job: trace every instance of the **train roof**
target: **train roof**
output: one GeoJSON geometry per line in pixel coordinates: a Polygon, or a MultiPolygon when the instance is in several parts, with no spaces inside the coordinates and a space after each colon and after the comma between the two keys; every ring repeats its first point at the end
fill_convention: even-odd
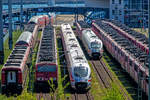
{"type": "Polygon", "coordinates": [[[23,65],[21,64],[24,63],[25,58],[27,51],[29,48],[28,48],[24,46],[16,46],[11,53],[6,62],[4,65],[4,68],[19,68],[23,65]]]}
{"type": "Polygon", "coordinates": [[[86,29],[82,31],[82,35],[85,35],[88,40],[90,43],[93,42],[98,42],[102,44],[102,42],[95,34],[91,29],[86,29]]]}
{"type": "Polygon", "coordinates": [[[39,48],[37,60],[37,63],[47,62],[50,63],[56,63],[56,52],[55,47],[56,49],[55,45],[55,41],[54,28],[51,26],[49,25],[45,27],[42,35],[39,48]]]}
{"type": "Polygon", "coordinates": [[[35,25],[34,23],[29,23],[25,26],[25,30],[23,31],[28,31],[32,33],[33,33],[33,32],[35,25]]]}
{"type": "Polygon", "coordinates": [[[81,20],[77,22],[79,23],[77,24],[79,24],[81,28],[90,28],[90,27],[85,21],[81,20]]]}
{"type": "Polygon", "coordinates": [[[95,23],[107,33],[105,34],[108,34],[120,47],[124,50],[132,57],[136,60],[143,66],[149,67],[148,66],[148,59],[149,59],[147,54],[141,50],[141,49],[137,47],[130,41],[121,35],[119,34],[115,34],[117,33],[119,33],[107,24],[102,22],[103,21],[96,21],[95,23]]]}
{"type": "Polygon", "coordinates": [[[147,46],[148,47],[149,46],[148,42],[148,38],[143,34],[135,31],[131,29],[127,26],[126,25],[119,22],[120,21],[112,20],[106,20],[104,21],[110,22],[119,27],[123,30],[129,34],[137,40],[141,42],[147,46]]]}
{"type": "Polygon", "coordinates": [[[70,60],[71,60],[74,67],[85,66],[89,66],[82,50],[76,38],[76,36],[75,36],[73,31],[72,30],[70,25],[68,24],[63,24],[61,25],[63,34],[65,41],[66,47],[68,51],[68,53],[70,56],[70,60]]]}
{"type": "Polygon", "coordinates": [[[33,16],[29,21],[29,23],[33,23],[37,24],[38,20],[38,19],[43,17],[43,15],[38,15],[40,16],[33,16]]]}
{"type": "Polygon", "coordinates": [[[26,31],[22,33],[16,43],[17,45],[20,44],[18,45],[25,44],[29,44],[31,40],[32,36],[32,33],[27,31],[26,31]]]}

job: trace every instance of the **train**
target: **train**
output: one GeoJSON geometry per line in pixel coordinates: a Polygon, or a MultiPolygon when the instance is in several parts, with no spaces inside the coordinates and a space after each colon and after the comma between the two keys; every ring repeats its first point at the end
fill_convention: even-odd
{"type": "Polygon", "coordinates": [[[84,45],[84,47],[85,47],[88,54],[89,54],[90,58],[97,59],[101,58],[103,54],[103,45],[102,41],[98,38],[92,30],[90,26],[85,22],[81,20],[82,21],[78,21],[76,24],[77,28],[76,27],[76,32],[80,39],[84,45]]]}
{"type": "Polygon", "coordinates": [[[102,20],[98,19],[94,21],[93,21],[92,25],[92,29],[96,34],[102,41],[107,51],[120,63],[122,68],[128,72],[129,74],[134,80],[142,89],[148,96],[148,65],[149,65],[148,61],[149,59],[147,53],[142,51],[142,49],[137,47],[133,42],[128,40],[128,38],[127,38],[122,35],[116,30],[102,20]],[[142,77],[142,81],[141,79],[142,77]]]}
{"type": "Polygon", "coordinates": [[[34,16],[30,19],[28,23],[36,23],[39,27],[40,28],[41,28],[49,24],[50,22],[50,17],[49,19],[48,15],[41,15],[39,16],[34,16]]]}
{"type": "Polygon", "coordinates": [[[61,25],[62,36],[62,40],[65,53],[65,55],[67,62],[67,66],[72,89],[79,90],[88,90],[90,88],[91,84],[91,70],[87,60],[82,50],[70,25],[66,23],[61,25]]]}
{"type": "Polygon", "coordinates": [[[55,32],[53,26],[49,25],[46,25],[42,33],[41,40],[40,42],[38,51],[37,56],[35,68],[36,69],[35,74],[36,72],[35,77],[36,84],[34,85],[38,88],[42,86],[43,84],[47,84],[49,80],[51,82],[52,80],[55,85],[55,87],[57,87],[58,75],[58,70],[57,57],[56,40],[55,32]]]}
{"type": "Polygon", "coordinates": [[[127,26],[115,20],[110,20],[107,19],[103,21],[108,24],[122,35],[127,38],[134,43],[137,47],[142,49],[142,50],[148,54],[149,54],[149,46],[148,39],[145,35],[135,31],[131,29],[127,26]]]}
{"type": "MultiPolygon", "coordinates": [[[[39,27],[36,23],[32,23],[31,25],[30,21],[26,26],[25,30],[22,33],[18,39],[15,44],[15,46],[11,53],[6,62],[3,66],[1,70],[1,77],[2,83],[1,81],[2,94],[6,93],[8,89],[9,90],[14,91],[14,90],[18,92],[18,93],[22,93],[21,92],[25,85],[27,74],[28,76],[28,68],[31,66],[32,62],[32,52],[36,44],[37,37],[38,31],[37,31],[39,27]],[[32,30],[33,28],[33,32],[32,30]]],[[[40,26],[42,26],[41,24],[40,26]]]]}
{"type": "Polygon", "coordinates": [[[12,52],[8,58],[6,62],[2,68],[1,73],[1,77],[2,81],[1,83],[2,93],[5,93],[7,90],[11,90],[13,86],[13,90],[15,88],[19,93],[23,88],[25,84],[25,82],[28,72],[28,68],[31,64],[32,62],[32,58],[31,54],[32,54],[31,48],[32,38],[33,40],[32,36],[32,33],[28,32],[23,32],[17,41],[15,47],[12,52]]]}

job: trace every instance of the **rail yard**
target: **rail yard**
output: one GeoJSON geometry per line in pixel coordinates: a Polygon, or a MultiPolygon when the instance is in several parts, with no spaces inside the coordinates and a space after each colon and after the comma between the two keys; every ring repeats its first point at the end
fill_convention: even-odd
{"type": "Polygon", "coordinates": [[[79,21],[75,21],[72,15],[55,16],[43,15],[33,17],[29,20],[20,36],[14,45],[14,47],[1,69],[1,93],[0,97],[10,100],[15,99],[28,100],[138,100],[138,94],[141,94],[143,100],[147,99],[148,95],[148,56],[149,52],[148,47],[148,38],[144,35],[138,32],[134,31],[125,25],[117,21],[105,19],[106,20],[98,19],[93,20],[91,25],[85,22],[83,16],[80,16],[79,21]],[[127,84],[132,84],[134,81],[134,85],[128,85],[135,89],[133,95],[129,90],[124,83],[125,82],[118,77],[120,77],[111,67],[113,63],[117,63],[120,68],[116,67],[115,66],[116,70],[121,70],[127,73],[121,73],[130,77],[126,79],[129,83],[127,84]],[[107,54],[111,61],[109,62],[106,56],[107,54]],[[28,95],[30,97],[23,98],[28,95]],[[140,79],[141,76],[144,79],[140,79]],[[132,79],[133,82],[129,81],[132,79]],[[108,99],[113,98],[115,99],[108,99]]]}

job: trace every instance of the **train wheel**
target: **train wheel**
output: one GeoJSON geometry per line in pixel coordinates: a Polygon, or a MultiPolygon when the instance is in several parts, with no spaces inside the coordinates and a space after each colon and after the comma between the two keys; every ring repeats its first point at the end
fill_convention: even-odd
{"type": "Polygon", "coordinates": [[[1,93],[4,94],[6,93],[6,89],[3,87],[2,86],[1,93]]]}

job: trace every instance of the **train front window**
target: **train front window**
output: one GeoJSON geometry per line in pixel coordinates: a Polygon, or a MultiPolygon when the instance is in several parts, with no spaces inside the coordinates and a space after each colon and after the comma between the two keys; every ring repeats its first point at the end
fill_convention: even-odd
{"type": "Polygon", "coordinates": [[[43,66],[38,66],[37,71],[40,72],[55,72],[56,70],[56,66],[54,65],[41,65],[43,66]]]}
{"type": "Polygon", "coordinates": [[[100,48],[100,44],[95,42],[92,42],[91,44],[91,48],[100,48]]]}
{"type": "Polygon", "coordinates": [[[83,67],[75,67],[74,70],[74,75],[77,77],[86,77],[88,74],[88,69],[83,67]]]}

